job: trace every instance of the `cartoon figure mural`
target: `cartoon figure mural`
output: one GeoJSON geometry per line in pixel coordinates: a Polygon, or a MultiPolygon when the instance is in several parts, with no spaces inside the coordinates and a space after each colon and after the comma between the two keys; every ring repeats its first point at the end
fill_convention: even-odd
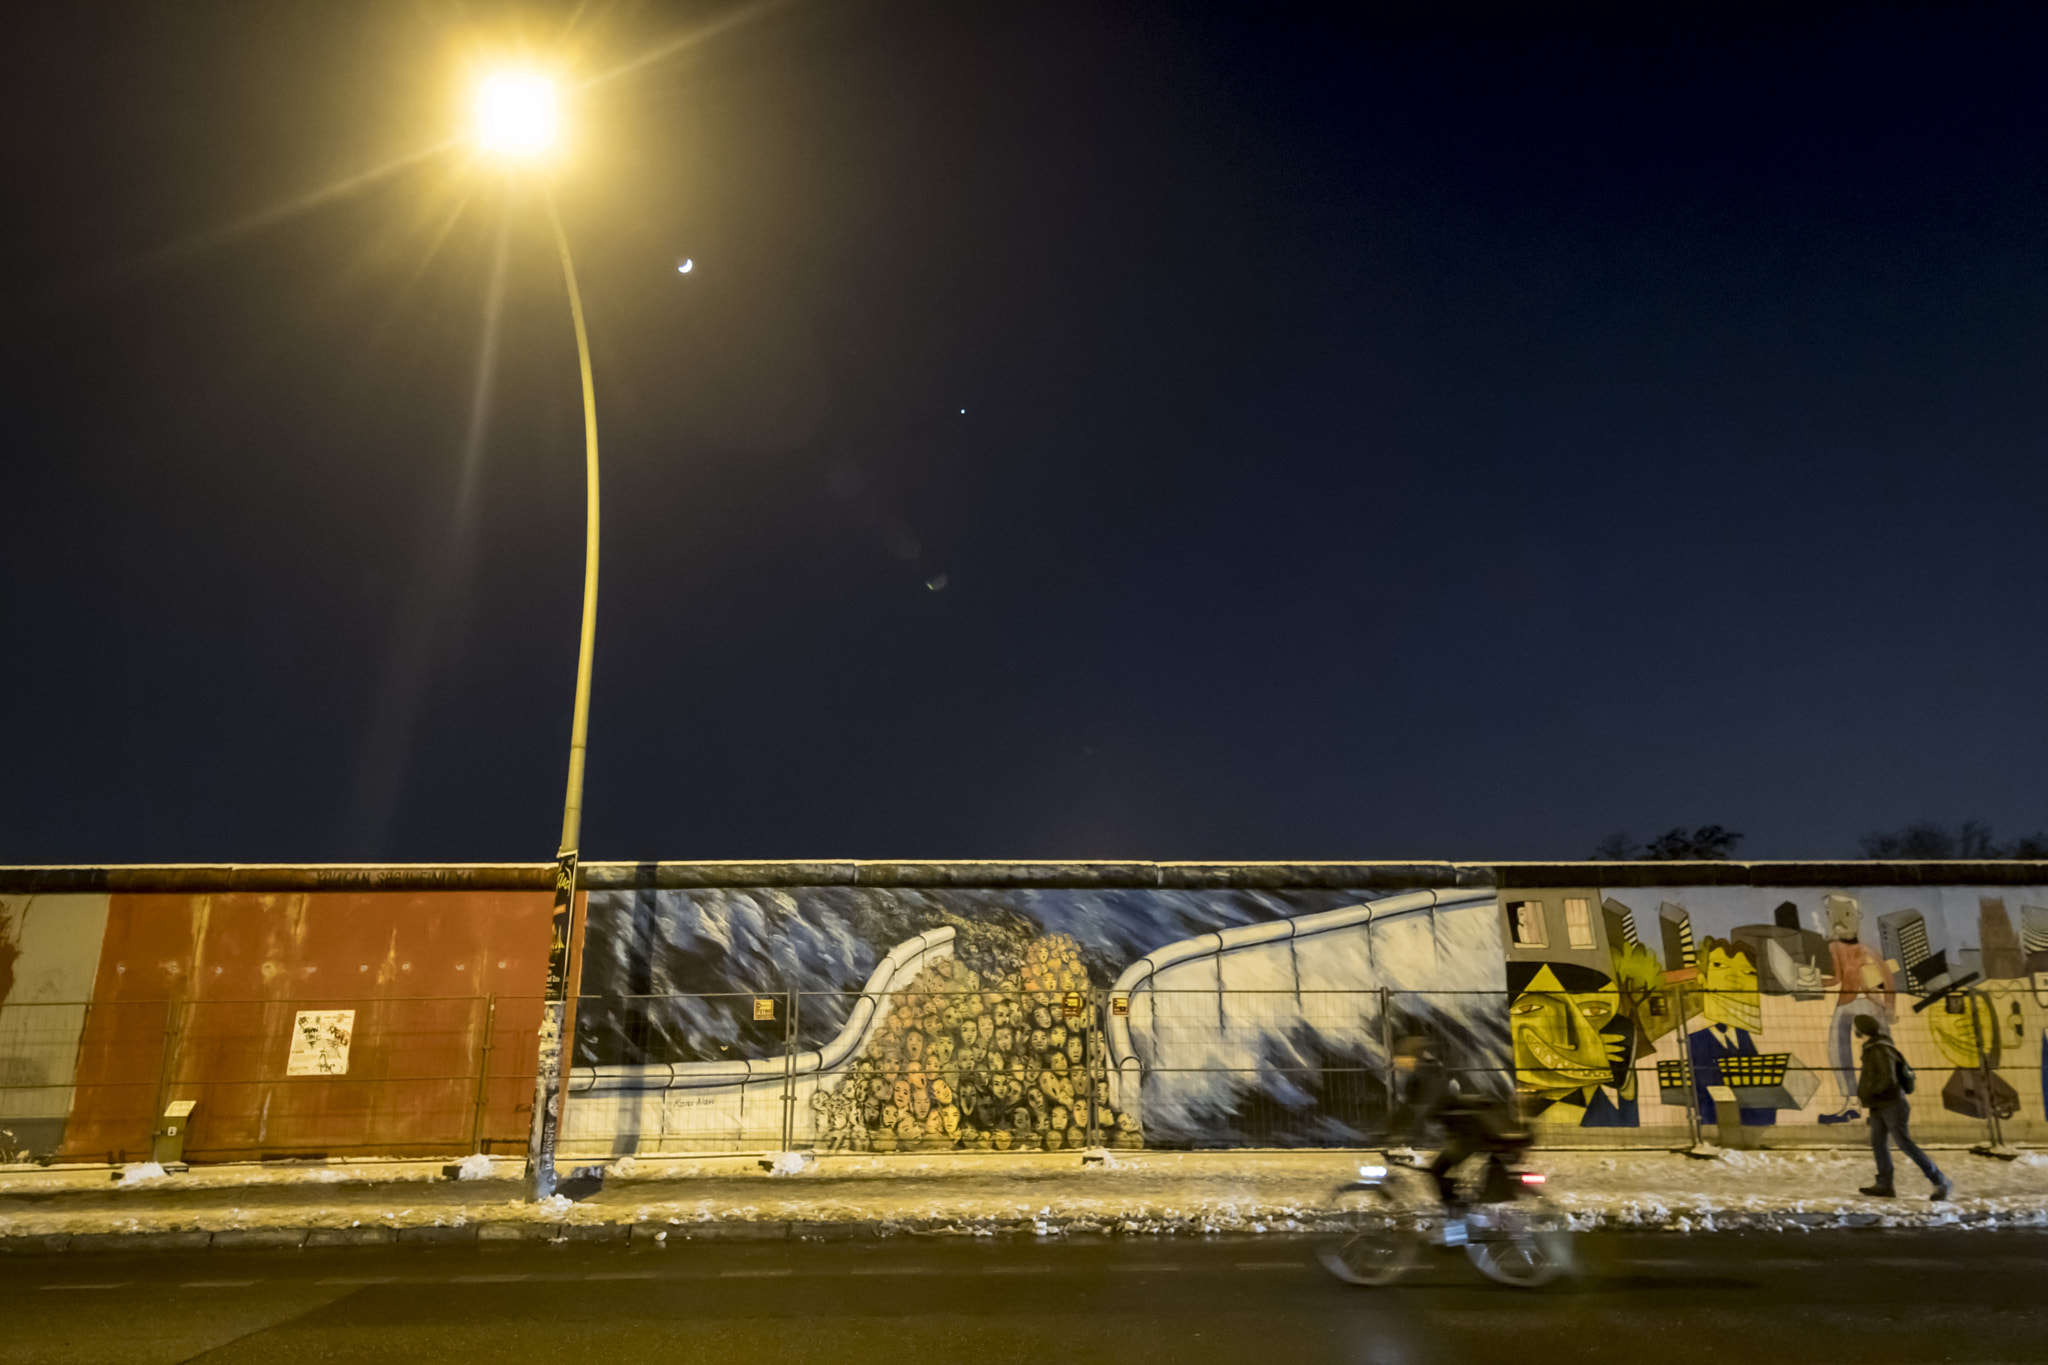
{"type": "Polygon", "coordinates": [[[1612,975],[1572,963],[1510,963],[1508,976],[1510,988],[1509,1016],[1517,1087],[1524,1099],[1524,1112],[1547,1123],[1597,1127],[1636,1126],[1636,1102],[1631,1089],[1634,1033],[1631,1019],[1622,1011],[1620,992],[1612,975]]]}
{"type": "Polygon", "coordinates": [[[1823,1124],[1850,1122],[1860,1118],[1857,1094],[1858,1067],[1853,1020],[1859,1015],[1873,1015],[1890,1031],[1894,1014],[1895,981],[1890,967],[1861,941],[1861,909],[1855,897],[1837,893],[1823,898],[1829,927],[1831,972],[1822,981],[1823,986],[1836,991],[1836,1001],[1830,1026],[1829,1049],[1842,1106],[1839,1111],[1819,1116],[1823,1124]]]}
{"type": "Polygon", "coordinates": [[[1709,936],[1702,942],[1701,1007],[1704,1024],[1690,1034],[1689,1049],[1695,1106],[1702,1124],[1721,1124],[1725,1119],[1718,1106],[1716,1090],[1734,1094],[1739,1126],[1745,1128],[1776,1125],[1779,1109],[1800,1109],[1816,1088],[1811,1076],[1790,1053],[1763,1054],[1756,1040],[1762,1029],[1761,979],[1751,944],[1709,936]]]}

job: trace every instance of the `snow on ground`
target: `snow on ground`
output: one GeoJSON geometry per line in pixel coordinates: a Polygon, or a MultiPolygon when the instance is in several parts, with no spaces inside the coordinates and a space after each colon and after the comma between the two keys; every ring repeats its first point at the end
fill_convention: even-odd
{"type": "MultiPolygon", "coordinates": [[[[242,1170],[264,1178],[231,1181],[222,1167],[116,1185],[106,1172],[42,1172],[43,1184],[14,1174],[0,1188],[0,1235],[320,1227],[627,1223],[665,1225],[684,1237],[752,1224],[847,1224],[890,1230],[1188,1233],[1294,1231],[1314,1227],[1336,1184],[1352,1176],[1361,1156],[1344,1152],[1119,1153],[1099,1164],[1082,1165],[1077,1154],[824,1155],[805,1166],[755,1155],[687,1158],[641,1156],[610,1162],[603,1190],[579,1203],[560,1196],[537,1206],[521,1201],[516,1157],[469,1163],[470,1178],[443,1179],[441,1163],[357,1163],[323,1168],[242,1170]]],[[[2048,1227],[2048,1154],[2030,1153],[2004,1163],[1950,1148],[1933,1153],[1957,1186],[1952,1202],[1931,1204],[1916,1170],[1902,1166],[1898,1199],[1877,1201],[1856,1192],[1873,1174],[1867,1151],[1727,1152],[1707,1161],[1661,1152],[1539,1151],[1533,1162],[1551,1177],[1545,1189],[1579,1226],[1694,1230],[1881,1226],[2048,1227]]]]}

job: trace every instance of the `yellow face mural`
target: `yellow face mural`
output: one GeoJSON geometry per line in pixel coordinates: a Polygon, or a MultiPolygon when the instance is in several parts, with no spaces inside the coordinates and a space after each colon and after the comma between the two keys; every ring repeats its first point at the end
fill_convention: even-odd
{"type": "Polygon", "coordinates": [[[1731,944],[1708,938],[1703,963],[1703,983],[1706,989],[1702,1012],[1709,1022],[1753,1032],[1761,1030],[1761,999],[1758,969],[1749,953],[1731,944]]]}
{"type": "Polygon", "coordinates": [[[1510,1006],[1509,1017],[1518,1087],[1554,1099],[1573,1091],[1615,1083],[1615,1071],[1625,1055],[1627,1044],[1625,1034],[1604,1032],[1614,1021],[1620,1005],[1619,991],[1611,979],[1595,990],[1567,991],[1553,966],[1544,964],[1510,1006]]]}

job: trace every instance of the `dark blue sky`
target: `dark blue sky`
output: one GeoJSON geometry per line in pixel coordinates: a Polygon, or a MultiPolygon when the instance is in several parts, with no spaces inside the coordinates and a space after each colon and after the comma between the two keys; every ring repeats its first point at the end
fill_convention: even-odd
{"type": "MultiPolygon", "coordinates": [[[[1756,857],[1843,856],[1871,829],[1975,815],[2014,835],[2047,825],[2048,125],[2040,33],[1965,14],[1732,19],[1716,6],[1642,16],[1113,4],[794,3],[585,91],[574,118],[586,145],[559,180],[591,314],[607,513],[585,854],[594,857],[1581,857],[1609,832],[1724,822],[1756,857]]],[[[596,75],[736,7],[591,5],[566,46],[548,9],[335,4],[48,15],[0,54],[0,227],[9,260],[0,439],[0,861],[544,859],[557,831],[580,575],[580,431],[567,309],[536,204],[442,156],[253,230],[236,224],[442,139],[459,126],[462,61],[514,33],[596,75]],[[498,242],[505,281],[487,403],[475,395],[498,242]]]]}

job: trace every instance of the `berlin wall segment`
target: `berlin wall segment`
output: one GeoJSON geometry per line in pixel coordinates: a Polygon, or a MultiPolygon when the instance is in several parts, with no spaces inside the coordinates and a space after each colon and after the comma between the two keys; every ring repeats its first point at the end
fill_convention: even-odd
{"type": "MultiPolygon", "coordinates": [[[[1377,1135],[1389,1110],[1389,1045],[1411,1031],[1432,1033],[1471,1082],[1517,1095],[1547,1141],[1668,1142],[1699,1122],[1733,1139],[1857,1141],[1844,1045],[1857,1014],[1878,1013],[1924,1077],[1930,1137],[1975,1141],[1993,1117],[2018,1141],[2048,1137],[2048,867],[2040,864],[1038,864],[841,862],[586,865],[587,928],[562,1151],[569,1157],[806,1146],[869,1151],[1354,1145],[1377,1135]],[[1910,1006],[1961,982],[1930,1010],[1910,1006]]],[[[198,1097],[188,1154],[203,1161],[295,1154],[443,1153],[524,1143],[548,900],[541,868],[0,869],[0,1122],[17,1154],[88,1161],[141,1156],[165,1100],[198,1097]]]]}

